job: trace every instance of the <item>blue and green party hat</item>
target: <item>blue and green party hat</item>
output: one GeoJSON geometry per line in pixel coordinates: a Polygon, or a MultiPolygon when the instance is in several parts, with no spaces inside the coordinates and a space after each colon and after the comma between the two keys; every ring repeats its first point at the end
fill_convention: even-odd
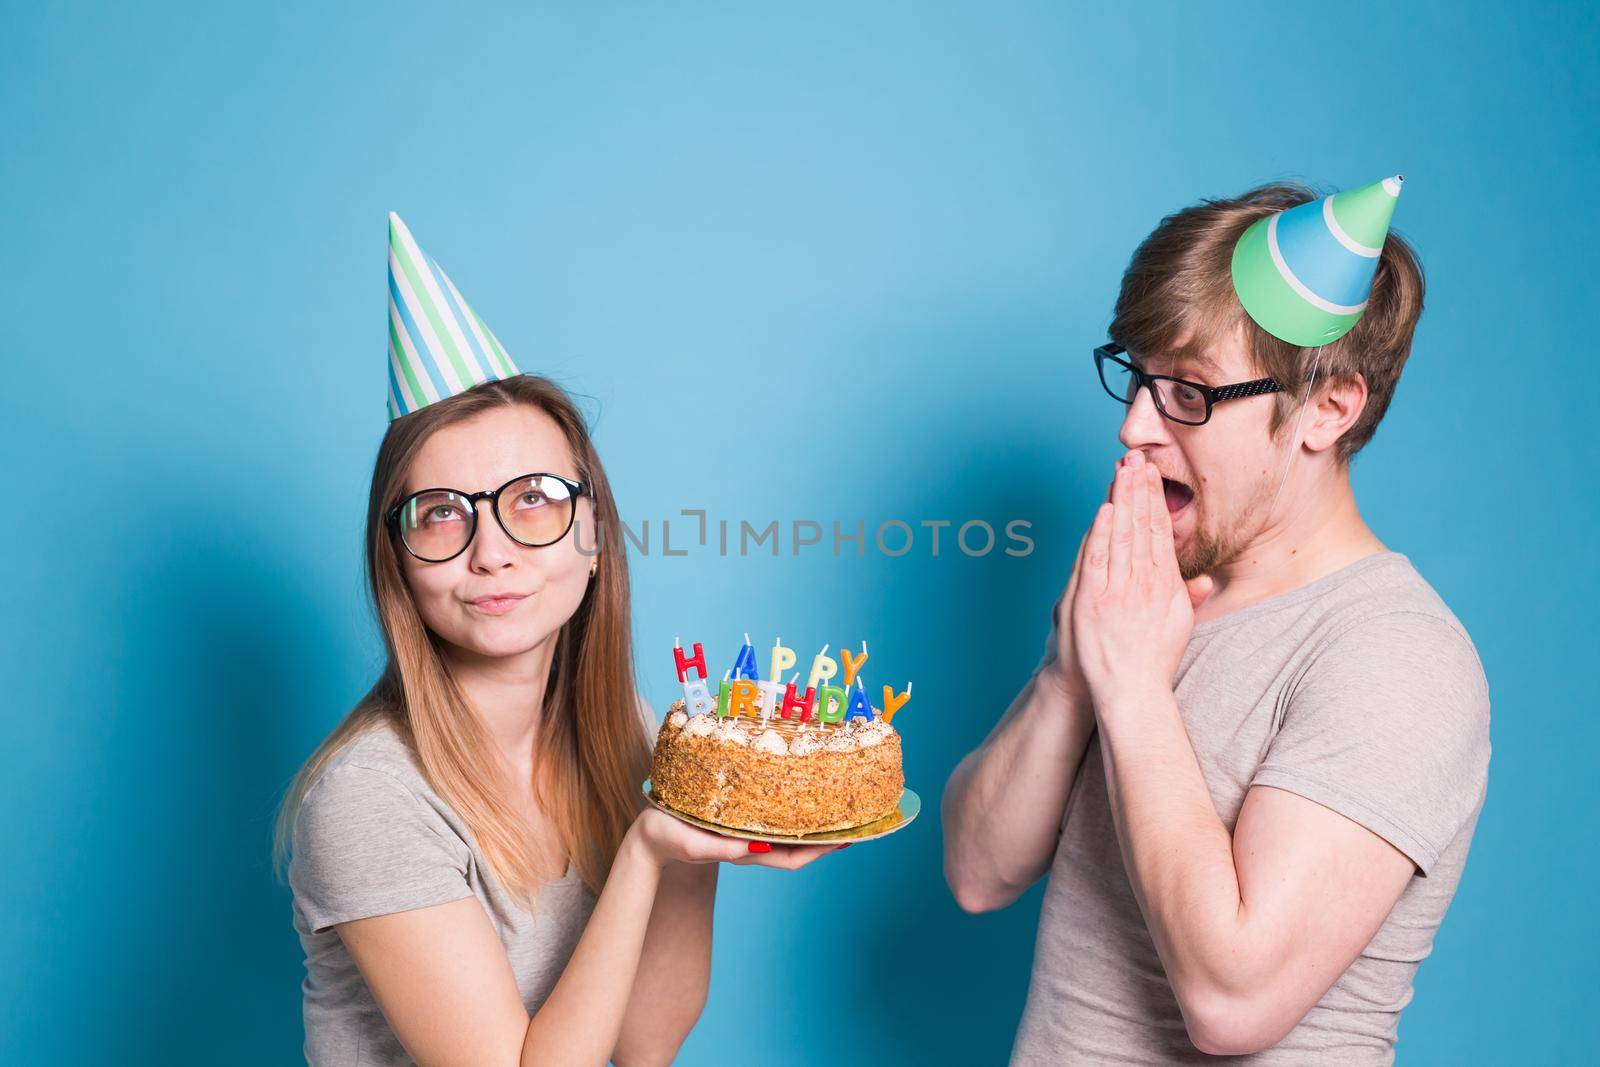
{"type": "Polygon", "coordinates": [[[520,373],[497,338],[473,311],[439,265],[424,255],[400,216],[389,213],[389,413],[392,420],[487,381],[507,378],[520,373]]]}
{"type": "Polygon", "coordinates": [[[1250,317],[1269,333],[1294,345],[1313,347],[1331,343],[1349,331],[1362,317],[1403,179],[1398,175],[1366,186],[1296,206],[1256,221],[1239,238],[1232,257],[1232,278],[1237,295],[1250,317]]]}

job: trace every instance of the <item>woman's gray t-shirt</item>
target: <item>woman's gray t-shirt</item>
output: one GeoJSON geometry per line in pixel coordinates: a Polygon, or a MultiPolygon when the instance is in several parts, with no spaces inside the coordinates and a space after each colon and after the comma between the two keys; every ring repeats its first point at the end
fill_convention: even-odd
{"type": "Polygon", "coordinates": [[[413,1063],[394,1034],[334,927],[340,923],[476,897],[506,949],[525,1007],[533,1014],[550,994],[587,923],[597,899],[570,865],[564,878],[541,885],[532,913],[507,893],[483,857],[465,823],[429,786],[411,751],[392,726],[384,724],[349,742],[327,765],[308,790],[294,823],[290,872],[295,926],[306,956],[303,1007],[306,1059],[313,1065],[388,1065],[413,1063]]]}

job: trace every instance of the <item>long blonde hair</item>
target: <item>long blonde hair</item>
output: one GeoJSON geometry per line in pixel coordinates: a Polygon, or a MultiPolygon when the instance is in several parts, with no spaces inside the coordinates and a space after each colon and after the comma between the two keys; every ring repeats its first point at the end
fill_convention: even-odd
{"type": "Polygon", "coordinates": [[[486,727],[466,701],[441,654],[439,640],[424,625],[403,576],[385,514],[399,500],[408,468],[425,441],[437,430],[503,405],[524,405],[541,411],[556,422],[572,451],[578,477],[591,491],[600,552],[597,570],[580,605],[558,633],[540,719],[534,787],[541,806],[586,885],[598,892],[640,803],[640,785],[647,772],[648,742],[637,703],[631,644],[628,574],[617,511],[609,484],[580,412],[566,392],[546,378],[525,374],[480,385],[391,422],[380,448],[373,473],[366,520],[367,576],[388,655],[386,667],[370,691],[312,754],[288,787],[275,827],[275,852],[280,872],[287,866],[294,821],[306,793],[326,764],[346,743],[382,722],[390,723],[414,753],[428,782],[468,826],[484,856],[507,888],[531,901],[538,886],[540,858],[526,820],[508,800],[504,767],[486,727]]]}

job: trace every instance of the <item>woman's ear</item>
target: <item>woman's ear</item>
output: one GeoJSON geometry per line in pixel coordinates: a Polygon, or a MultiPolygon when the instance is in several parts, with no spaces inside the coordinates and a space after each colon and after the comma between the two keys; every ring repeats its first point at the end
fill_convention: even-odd
{"type": "Polygon", "coordinates": [[[1368,394],[1364,377],[1359,372],[1330,381],[1314,402],[1314,409],[1304,435],[1304,446],[1315,452],[1320,452],[1333,446],[1351,427],[1364,409],[1368,394]]]}

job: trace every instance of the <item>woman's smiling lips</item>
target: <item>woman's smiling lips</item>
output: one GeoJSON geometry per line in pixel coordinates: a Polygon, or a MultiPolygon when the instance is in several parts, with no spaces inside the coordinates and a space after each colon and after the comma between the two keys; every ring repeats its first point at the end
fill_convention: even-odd
{"type": "Polygon", "coordinates": [[[484,614],[496,616],[505,614],[511,611],[522,601],[527,598],[528,594],[503,593],[486,595],[467,602],[484,614]]]}

